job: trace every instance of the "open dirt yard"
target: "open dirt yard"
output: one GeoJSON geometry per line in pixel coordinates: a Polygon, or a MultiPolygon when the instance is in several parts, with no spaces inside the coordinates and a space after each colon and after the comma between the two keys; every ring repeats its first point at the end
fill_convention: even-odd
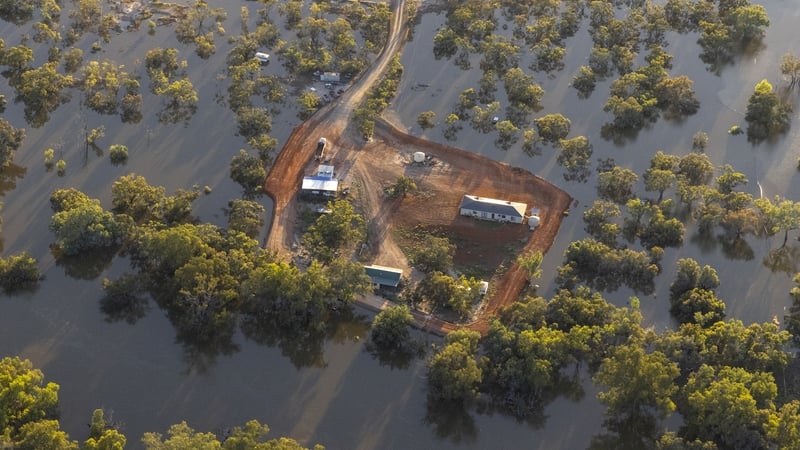
{"type": "MultiPolygon", "coordinates": [[[[572,201],[565,192],[531,173],[472,153],[405,134],[384,121],[378,121],[372,143],[318,124],[310,135],[307,124],[299,126],[288,141],[272,168],[264,187],[275,202],[274,220],[267,243],[268,247],[288,256],[299,240],[297,216],[303,202],[297,195],[302,177],[314,173],[318,163],[312,159],[317,138],[327,136],[331,147],[329,164],[334,165],[337,177],[349,188],[357,209],[364,214],[368,224],[368,248],[369,262],[403,269],[408,274],[412,273],[406,257],[395,242],[392,229],[411,229],[417,227],[445,235],[457,244],[456,263],[460,266],[480,266],[492,272],[501,262],[512,263],[519,252],[531,250],[547,251],[555,238],[564,213],[572,201]],[[541,225],[531,232],[526,224],[498,224],[459,216],[458,207],[464,194],[521,202],[540,209],[541,225]],[[400,174],[416,181],[418,192],[402,198],[392,198],[385,194],[385,187],[391,185],[400,174]],[[432,157],[423,164],[412,162],[416,150],[432,157]]],[[[492,280],[492,288],[479,313],[470,324],[455,324],[418,314],[418,319],[425,322],[427,329],[444,332],[462,325],[485,333],[489,319],[500,308],[516,301],[527,283],[524,272],[513,262],[506,270],[492,280]]]]}

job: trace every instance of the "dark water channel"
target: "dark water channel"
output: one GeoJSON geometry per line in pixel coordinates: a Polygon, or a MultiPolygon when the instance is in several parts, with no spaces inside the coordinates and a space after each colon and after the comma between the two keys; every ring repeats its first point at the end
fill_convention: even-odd
{"type": "MultiPolygon", "coordinates": [[[[426,410],[424,361],[413,361],[403,370],[380,365],[365,349],[366,317],[332,325],[325,338],[304,349],[262,345],[236,335],[236,350],[210,361],[185,353],[165,315],[154,306],[137,324],[108,323],[98,307],[102,277],[114,278],[128,269],[124,258],[105,260],[88,272],[57,264],[49,251],[49,194],[60,187],[75,187],[109,205],[111,183],[120,176],[134,171],[168,190],[209,185],[214,192],[197,200],[195,211],[202,220],[224,225],[223,206],[241,193],[228,176],[229,159],[244,145],[230,110],[215,101],[228,44],[218,37],[217,54],[205,62],[176,42],[172,29],[160,27],[154,37],[142,32],[115,37],[102,56],[126,65],[127,70],[142,73],[142,91],[148,87],[141,60],[148,47],[178,47],[189,62],[189,76],[201,96],[198,112],[187,125],[162,126],[154,117],[145,117],[139,125],[121,125],[117,116],[106,117],[78,109],[78,92],[41,129],[28,128],[26,140],[3,178],[3,255],[27,250],[39,260],[46,279],[35,293],[0,298],[0,355],[19,355],[30,359],[61,387],[62,426],[75,439],[85,438],[92,409],[102,407],[113,414],[134,449],[143,431],[164,431],[168,425],[185,419],[196,429],[217,432],[255,417],[270,426],[275,436],[288,435],[306,444],[321,443],[332,449],[514,448],[565,449],[585,448],[601,427],[602,411],[591,385],[580,402],[559,398],[545,409],[546,422],[534,426],[494,413],[451,414],[426,410]],[[83,152],[81,129],[106,125],[103,146],[121,142],[130,148],[129,164],[114,168],[105,157],[83,152]],[[63,179],[45,171],[42,152],[50,146],[68,163],[63,179]]],[[[671,75],[685,74],[694,80],[701,110],[681,124],[661,120],[625,146],[617,146],[599,137],[608,83],[601,83],[589,100],[579,100],[569,84],[573,71],[587,58],[590,47],[585,27],[571,40],[566,68],[555,77],[539,79],[545,90],[544,112],[561,112],[573,120],[572,135],[584,134],[594,142],[595,158],[611,157],[640,174],[657,148],[682,155],[690,149],[693,132],[704,130],[711,136],[708,152],[715,165],[729,163],[749,176],[751,193],[776,194],[798,199],[800,183],[795,175],[800,129],[796,119],[788,136],[753,149],[742,136],[730,137],[725,132],[733,124],[743,124],[743,111],[753,86],[763,77],[780,86],[778,62],[784,52],[800,48],[800,35],[793,31],[800,17],[796,2],[775,0],[765,3],[772,22],[762,50],[715,75],[708,72],[697,56],[696,36],[676,36],[667,50],[675,56],[671,75]]],[[[690,227],[684,247],[667,250],[655,295],[641,298],[646,322],[657,328],[671,327],[666,294],[677,258],[691,257],[717,268],[722,282],[719,294],[726,301],[729,315],[749,323],[783,316],[792,275],[769,270],[762,262],[780,239],[749,239],[753,254],[750,260],[729,259],[719,247],[692,244],[690,227]]],[[[416,115],[429,109],[446,118],[461,91],[477,84],[478,72],[463,72],[447,61],[434,61],[431,41],[444,16],[425,14],[403,56],[404,76],[392,112],[417,135],[416,115]]],[[[541,294],[551,295],[553,274],[568,243],[583,236],[581,213],[594,197],[594,177],[584,184],[564,182],[553,149],[545,147],[541,156],[527,157],[518,144],[506,152],[493,147],[494,136],[473,132],[466,126],[455,145],[528,169],[561,186],[578,201],[546,259],[541,294]]],[[[283,142],[296,122],[294,107],[275,117],[272,135],[283,142]]],[[[230,14],[224,26],[236,32],[240,2],[225,2],[230,14]]],[[[16,126],[24,126],[20,105],[9,104],[5,117],[16,126]]],[[[20,31],[5,23],[0,32],[7,45],[16,45],[20,31]]],[[[620,305],[631,292],[618,291],[606,297],[620,305]]],[[[157,109],[153,96],[145,94],[145,112],[157,109]]],[[[444,142],[440,128],[426,131],[428,138],[444,142]]],[[[36,48],[37,63],[46,59],[46,48],[36,48]]],[[[90,37],[80,42],[89,59],[90,37]]]]}

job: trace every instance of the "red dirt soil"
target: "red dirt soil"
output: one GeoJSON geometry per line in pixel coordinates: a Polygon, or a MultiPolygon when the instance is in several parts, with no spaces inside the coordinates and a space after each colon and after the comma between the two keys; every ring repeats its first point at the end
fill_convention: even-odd
{"type": "MultiPolygon", "coordinates": [[[[384,121],[377,121],[373,142],[365,143],[360,139],[337,133],[336,127],[326,127],[323,121],[311,127],[308,121],[295,129],[272,167],[265,183],[265,190],[274,201],[274,217],[267,244],[270,249],[287,256],[297,238],[295,228],[299,200],[297,194],[304,174],[312,173],[316,165],[313,155],[318,137],[327,136],[332,154],[330,163],[336,167],[337,177],[354,186],[352,197],[367,221],[371,230],[369,242],[378,264],[408,269],[408,263],[393,241],[391,227],[436,229],[459,240],[456,262],[465,265],[496,265],[510,256],[510,252],[537,250],[545,253],[553,243],[562,219],[572,200],[565,192],[526,170],[509,166],[470,152],[405,134],[384,121]],[[533,233],[526,224],[494,224],[460,216],[457,208],[464,194],[522,202],[539,209],[540,225],[533,233]],[[391,199],[383,194],[384,187],[393,183],[400,174],[415,179],[420,192],[401,199],[391,199]],[[430,164],[413,163],[412,156],[417,150],[433,157],[430,164]]],[[[459,324],[428,317],[422,313],[414,314],[419,326],[423,324],[427,330],[442,333],[465,326],[483,333],[487,332],[489,318],[497,313],[499,309],[517,301],[528,282],[524,272],[516,263],[512,263],[505,272],[492,280],[493,288],[478,315],[469,324],[459,324]]]]}

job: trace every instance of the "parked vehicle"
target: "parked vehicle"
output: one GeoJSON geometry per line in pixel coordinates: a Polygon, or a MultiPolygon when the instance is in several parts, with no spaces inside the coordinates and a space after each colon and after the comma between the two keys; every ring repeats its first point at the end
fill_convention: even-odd
{"type": "Polygon", "coordinates": [[[321,137],[318,142],[315,154],[315,159],[319,161],[323,159],[325,149],[327,145],[327,139],[323,137],[321,137]]]}

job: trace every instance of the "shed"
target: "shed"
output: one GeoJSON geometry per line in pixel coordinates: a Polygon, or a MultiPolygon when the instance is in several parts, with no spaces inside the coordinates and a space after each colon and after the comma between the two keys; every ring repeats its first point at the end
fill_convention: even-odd
{"type": "Polygon", "coordinates": [[[366,274],[369,276],[376,288],[380,288],[381,286],[392,287],[397,287],[403,274],[402,269],[395,268],[377,265],[370,265],[368,266],[364,266],[366,274]]]}
{"type": "Polygon", "coordinates": [[[488,198],[470,195],[464,195],[459,210],[461,215],[472,217],[484,220],[499,222],[523,223],[527,206],[525,203],[521,203],[504,200],[488,198]]]}
{"type": "Polygon", "coordinates": [[[303,194],[330,197],[334,197],[338,192],[338,180],[331,177],[312,176],[310,177],[304,177],[302,183],[301,191],[303,194]]]}
{"type": "Polygon", "coordinates": [[[327,82],[336,82],[336,83],[340,82],[340,73],[336,72],[323,72],[320,76],[320,81],[327,82]]]}

